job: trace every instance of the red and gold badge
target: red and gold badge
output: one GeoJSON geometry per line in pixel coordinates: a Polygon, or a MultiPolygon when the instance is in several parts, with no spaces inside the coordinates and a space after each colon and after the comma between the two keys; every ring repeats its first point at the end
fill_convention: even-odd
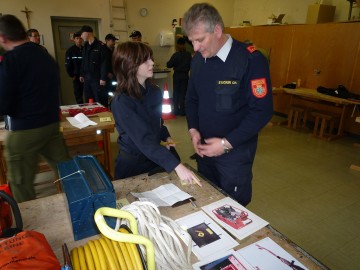
{"type": "Polygon", "coordinates": [[[266,96],[268,91],[267,89],[267,85],[266,80],[265,78],[260,78],[262,79],[257,79],[251,80],[251,86],[253,95],[258,98],[262,98],[266,96]]]}
{"type": "Polygon", "coordinates": [[[255,46],[253,45],[251,45],[246,48],[250,53],[252,53],[257,50],[255,46]]]}

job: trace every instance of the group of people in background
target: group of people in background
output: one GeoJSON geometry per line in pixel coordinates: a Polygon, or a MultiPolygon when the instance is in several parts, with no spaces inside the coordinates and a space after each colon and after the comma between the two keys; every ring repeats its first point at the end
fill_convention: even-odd
{"type": "MultiPolygon", "coordinates": [[[[216,8],[207,3],[193,4],[183,17],[183,29],[194,50],[194,57],[184,51],[185,39],[177,39],[177,51],[168,62],[166,66],[174,68],[175,111],[181,115],[186,114],[189,133],[196,154],[199,173],[245,206],[251,201],[252,191],[252,167],[255,156],[259,131],[268,123],[272,115],[272,89],[268,61],[254,46],[236,40],[224,33],[224,23],[216,8]]],[[[78,76],[80,82],[84,82],[84,99],[102,100],[101,88],[105,86],[108,79],[112,76],[116,79],[117,85],[111,108],[118,133],[119,152],[115,162],[115,178],[120,179],[145,173],[164,170],[168,172],[174,171],[185,184],[201,184],[192,171],[182,164],[173,140],[162,119],[162,93],[160,88],[152,82],[154,67],[153,51],[146,43],[129,41],[118,45],[111,54],[112,69],[108,69],[110,58],[106,44],[96,39],[90,26],[83,26],[78,33],[85,42],[82,52],[82,62],[79,74],[72,71],[68,74],[73,78],[78,76]]],[[[28,145],[22,145],[21,149],[14,146],[14,136],[36,132],[38,128],[52,130],[53,135],[32,144],[40,146],[29,154],[35,156],[41,155],[54,164],[66,158],[64,144],[59,142],[58,130],[59,118],[54,116],[58,111],[59,74],[54,60],[40,48],[31,46],[24,35],[25,31],[20,21],[11,15],[0,16],[0,44],[8,51],[0,64],[0,114],[6,114],[15,125],[9,128],[14,131],[6,140],[6,158],[9,163],[9,185],[16,190],[15,196],[16,200],[32,199],[32,196],[22,196],[22,185],[27,181],[26,188],[31,190],[33,173],[25,179],[22,172],[30,165],[36,166],[35,161],[26,161],[27,167],[23,164],[24,157],[29,158],[28,150],[32,148],[28,145]],[[24,53],[27,49],[32,50],[33,55],[44,60],[37,62],[45,64],[38,71],[21,57],[20,52],[24,53]],[[43,101],[43,91],[47,91],[45,106],[33,106],[43,101]],[[39,83],[39,76],[43,77],[43,69],[47,69],[48,76],[39,83]],[[28,92],[33,94],[34,104],[28,102],[28,92]],[[56,151],[48,152],[56,141],[56,151]],[[21,73],[14,71],[18,66],[22,68],[21,73]],[[4,100],[12,100],[13,104],[4,103],[4,100]],[[25,80],[26,75],[34,79],[25,80]],[[31,117],[36,117],[37,121],[33,122],[31,117]]],[[[133,31],[130,36],[134,41],[141,41],[141,33],[133,31]]]]}
{"type": "MultiPolygon", "coordinates": [[[[109,92],[115,92],[116,83],[114,75],[112,71],[112,57],[116,42],[118,39],[111,33],[106,35],[105,39],[105,43],[97,39],[94,34],[93,28],[85,24],[79,31],[74,33],[73,36],[74,45],[67,49],[65,56],[65,63],[66,71],[73,81],[73,89],[76,103],[80,104],[89,102],[89,101],[98,102],[107,108],[109,104],[109,92]],[[85,42],[83,46],[83,41],[85,42]]],[[[129,37],[134,41],[141,41],[142,36],[140,31],[134,30],[129,37]]]]}

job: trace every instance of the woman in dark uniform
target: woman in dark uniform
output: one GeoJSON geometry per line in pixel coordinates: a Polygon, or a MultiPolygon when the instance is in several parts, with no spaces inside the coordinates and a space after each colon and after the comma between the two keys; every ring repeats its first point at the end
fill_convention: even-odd
{"type": "Polygon", "coordinates": [[[176,151],[169,151],[173,146],[171,137],[161,118],[162,112],[162,93],[158,86],[154,85],[151,81],[154,63],[153,58],[153,53],[150,47],[145,44],[136,42],[128,42],[118,45],[114,53],[113,60],[113,68],[118,84],[115,96],[111,104],[111,109],[114,116],[117,130],[119,134],[118,143],[120,151],[115,163],[115,179],[120,179],[144,173],[155,171],[160,167],[169,172],[175,170],[180,179],[190,183],[196,182],[195,175],[180,162],[176,151]],[[167,147],[161,145],[160,142],[168,142],[167,147]]]}

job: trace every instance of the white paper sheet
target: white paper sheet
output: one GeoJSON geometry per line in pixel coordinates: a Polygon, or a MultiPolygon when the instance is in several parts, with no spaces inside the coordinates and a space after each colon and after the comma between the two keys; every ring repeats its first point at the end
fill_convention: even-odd
{"type": "Polygon", "coordinates": [[[208,215],[229,232],[240,240],[241,240],[264,227],[269,223],[264,220],[232,199],[227,197],[220,200],[210,204],[203,207],[202,208],[208,215]]]}
{"type": "MultiPolygon", "coordinates": [[[[192,250],[199,260],[202,260],[210,256],[214,256],[220,252],[223,252],[234,248],[240,244],[235,240],[218,225],[209,217],[203,211],[199,211],[175,220],[179,225],[191,235],[192,239],[192,250]]],[[[181,232],[180,236],[187,245],[181,232]]]]}
{"type": "Polygon", "coordinates": [[[147,191],[142,193],[137,193],[131,192],[132,195],[139,198],[140,201],[149,201],[153,203],[157,206],[171,206],[180,201],[182,201],[191,198],[192,196],[187,193],[182,191],[178,187],[173,184],[165,184],[151,191],[147,191]]]}
{"type": "Polygon", "coordinates": [[[240,254],[231,249],[232,250],[225,251],[221,251],[218,253],[212,256],[208,257],[201,261],[194,264],[193,265],[194,270],[205,270],[203,269],[210,270],[228,269],[235,270],[255,270],[240,254]]]}
{"type": "Polygon", "coordinates": [[[82,113],[80,113],[72,117],[67,117],[67,119],[71,125],[80,129],[84,128],[90,125],[97,125],[97,123],[90,120],[87,116],[82,113]]]}
{"type": "Polygon", "coordinates": [[[291,269],[308,270],[307,268],[296,259],[270,238],[266,236],[266,238],[254,243],[239,250],[237,252],[251,264],[255,269],[268,270],[287,270],[291,269]]]}

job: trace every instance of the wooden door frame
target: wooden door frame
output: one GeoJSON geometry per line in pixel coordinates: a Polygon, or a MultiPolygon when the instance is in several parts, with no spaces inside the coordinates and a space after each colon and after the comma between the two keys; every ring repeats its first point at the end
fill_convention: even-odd
{"type": "Polygon", "coordinates": [[[71,82],[71,78],[67,75],[64,64],[65,55],[64,48],[61,48],[60,43],[60,34],[59,27],[70,27],[76,29],[80,29],[82,25],[90,25],[94,30],[94,35],[98,37],[99,29],[99,25],[100,19],[96,18],[85,18],[65,17],[51,16],[51,20],[54,48],[55,58],[59,65],[61,82],[60,97],[62,105],[68,105],[72,103],[75,104],[75,98],[70,96],[70,92],[72,96],[73,91],[72,84],[70,89],[68,89],[71,82]]]}

